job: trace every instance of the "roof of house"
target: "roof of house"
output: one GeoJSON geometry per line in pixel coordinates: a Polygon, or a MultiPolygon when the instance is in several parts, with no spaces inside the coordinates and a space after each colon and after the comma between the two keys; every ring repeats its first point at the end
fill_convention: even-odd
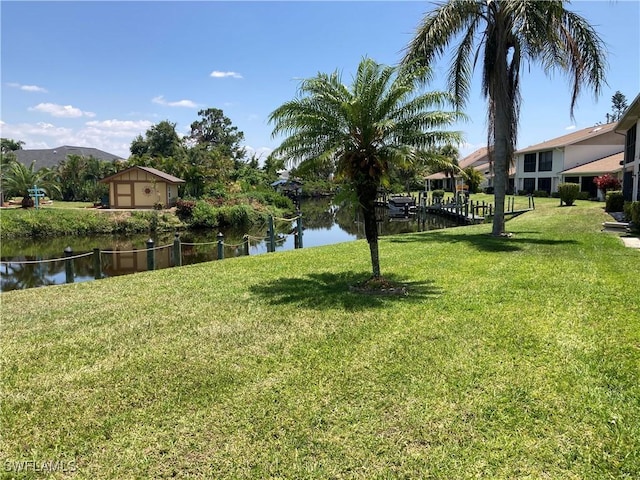
{"type": "Polygon", "coordinates": [[[65,145],[51,149],[33,149],[17,150],[13,152],[17,160],[26,166],[30,166],[33,161],[36,161],[36,170],[45,167],[50,168],[59,165],[62,161],[66,160],[68,155],[77,155],[85,157],[91,157],[105,161],[110,161],[123,160],[119,156],[94,148],[87,147],[69,146],[65,145]]]}
{"type": "Polygon", "coordinates": [[[151,167],[139,166],[133,166],[101,180],[99,181],[103,183],[107,183],[113,179],[129,171],[137,169],[142,170],[165,181],[166,182],[172,184],[178,184],[185,183],[185,181],[179,178],[159,170],[151,167]]]}
{"type": "MultiPolygon", "coordinates": [[[[576,131],[566,135],[520,149],[515,152],[516,154],[541,151],[556,148],[564,147],[585,141],[608,133],[614,131],[617,125],[617,122],[606,124],[593,126],[576,131]]],[[[623,140],[622,138],[619,143],[622,144],[623,140]]]]}
{"type": "Polygon", "coordinates": [[[596,160],[566,170],[559,173],[566,175],[584,175],[591,174],[614,173],[622,170],[621,160],[622,162],[624,157],[624,152],[620,152],[615,154],[596,160]]]}
{"type": "Polygon", "coordinates": [[[470,166],[476,166],[482,164],[488,163],[488,147],[483,147],[478,149],[462,159],[459,163],[460,168],[464,169],[470,166]]]}
{"type": "MultiPolygon", "coordinates": [[[[488,161],[485,163],[480,163],[473,165],[473,168],[478,171],[485,175],[489,175],[491,172],[491,166],[489,162],[487,157],[484,158],[488,161]]],[[[442,172],[438,172],[425,177],[425,179],[430,180],[443,180],[448,177],[442,172]]],[[[515,166],[510,166],[509,171],[509,176],[511,177],[515,175],[515,166]]]]}
{"type": "Polygon", "coordinates": [[[427,180],[441,180],[447,178],[445,174],[442,172],[439,172],[432,174],[425,177],[427,180]]]}
{"type": "MultiPolygon", "coordinates": [[[[461,169],[464,169],[472,165],[476,170],[481,165],[488,164],[488,151],[487,147],[483,147],[476,150],[459,161],[458,164],[461,169]]],[[[426,179],[435,180],[440,180],[446,178],[446,174],[443,172],[437,172],[426,177],[426,179]]]]}
{"type": "Polygon", "coordinates": [[[618,123],[615,131],[624,133],[632,127],[637,122],[640,115],[640,93],[638,95],[627,109],[622,117],[618,123]]]}

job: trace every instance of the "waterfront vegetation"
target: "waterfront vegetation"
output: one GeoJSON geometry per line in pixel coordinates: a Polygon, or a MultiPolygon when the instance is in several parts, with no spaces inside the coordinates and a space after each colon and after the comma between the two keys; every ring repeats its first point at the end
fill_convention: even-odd
{"type": "Polygon", "coordinates": [[[173,210],[151,211],[140,211],[104,210],[84,208],[86,204],[75,202],[56,202],[38,209],[23,209],[19,208],[3,209],[0,218],[0,237],[5,240],[15,238],[38,237],[81,236],[100,234],[126,234],[176,231],[188,228],[219,228],[231,225],[240,228],[258,224],[265,224],[268,215],[283,215],[292,213],[294,209],[291,200],[271,191],[272,205],[264,204],[254,197],[238,197],[231,199],[205,199],[179,203],[178,214],[173,210]]]}
{"type": "Polygon", "coordinates": [[[174,214],[166,212],[146,211],[116,211],[112,212],[90,209],[58,208],[45,207],[38,209],[4,209],[0,216],[0,235],[3,240],[14,238],[40,237],[81,236],[100,234],[130,234],[155,231],[167,231],[186,227],[174,214]]]}
{"type": "Polygon", "coordinates": [[[557,199],[536,199],[536,209],[506,222],[511,238],[493,237],[487,224],[380,238],[380,250],[385,276],[408,287],[407,297],[352,294],[348,288],[371,275],[365,241],[246,257],[68,285],[3,293],[0,338],[2,346],[2,433],[0,448],[5,462],[60,461],[72,465],[78,478],[452,478],[638,478],[640,474],[640,308],[640,251],[623,247],[618,235],[602,232],[603,204],[577,200],[572,207],[559,207],[557,199]]]}

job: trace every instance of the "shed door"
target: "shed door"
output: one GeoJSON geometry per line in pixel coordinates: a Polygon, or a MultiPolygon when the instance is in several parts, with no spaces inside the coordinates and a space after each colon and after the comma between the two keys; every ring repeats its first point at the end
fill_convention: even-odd
{"type": "Polygon", "coordinates": [[[115,186],[116,191],[115,194],[115,206],[118,208],[133,208],[133,189],[131,183],[116,183],[115,186]]]}

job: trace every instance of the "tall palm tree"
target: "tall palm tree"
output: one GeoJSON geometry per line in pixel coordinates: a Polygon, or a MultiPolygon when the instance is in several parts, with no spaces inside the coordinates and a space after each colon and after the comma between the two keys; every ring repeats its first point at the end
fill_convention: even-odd
{"type": "Polygon", "coordinates": [[[343,85],[339,72],[318,75],[302,82],[297,98],[284,104],[271,113],[269,121],[274,124],[273,135],[283,134],[288,136],[274,152],[291,163],[335,161],[337,178],[343,178],[354,191],[363,213],[366,239],[369,245],[374,279],[381,277],[375,211],[378,188],[388,180],[390,165],[417,162],[430,158],[430,149],[443,143],[461,141],[461,133],[442,130],[460,118],[460,113],[439,110],[452,101],[451,95],[441,92],[421,93],[420,88],[429,75],[427,68],[396,68],[377,64],[366,57],[360,63],[351,87],[343,85]]]}
{"type": "Polygon", "coordinates": [[[449,74],[449,85],[461,108],[468,96],[474,67],[479,59],[482,66],[482,93],[488,100],[488,141],[492,144],[495,164],[495,213],[492,234],[504,235],[504,203],[508,180],[508,169],[516,145],[520,102],[520,72],[525,62],[540,64],[546,73],[558,69],[571,77],[571,116],[582,86],[592,87],[595,94],[599,94],[605,78],[606,61],[604,44],[596,32],[583,17],[565,9],[563,0],[449,0],[425,16],[407,50],[404,62],[419,61],[428,65],[437,57],[441,56],[455,39],[460,39],[453,53],[449,74]]]}

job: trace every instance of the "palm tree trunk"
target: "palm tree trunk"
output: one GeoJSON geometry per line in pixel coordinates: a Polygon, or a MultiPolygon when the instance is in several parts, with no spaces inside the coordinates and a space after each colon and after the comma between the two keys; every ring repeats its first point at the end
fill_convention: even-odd
{"type": "Polygon", "coordinates": [[[496,100],[495,105],[496,111],[494,137],[494,201],[495,205],[494,212],[492,232],[492,236],[499,236],[503,234],[505,230],[505,224],[504,211],[506,192],[507,167],[509,162],[508,155],[509,150],[508,145],[509,140],[507,115],[505,115],[503,102],[496,100]]]}
{"type": "Polygon", "coordinates": [[[378,233],[375,209],[375,202],[377,194],[377,185],[368,183],[364,185],[358,185],[357,190],[358,197],[362,210],[364,222],[365,235],[369,245],[373,276],[375,278],[381,277],[378,243],[378,233]]]}
{"type": "Polygon", "coordinates": [[[508,181],[508,171],[511,160],[514,130],[512,119],[512,102],[516,100],[510,97],[512,91],[507,70],[507,47],[498,50],[504,51],[504,58],[500,58],[494,72],[497,77],[495,81],[491,99],[494,110],[493,126],[494,142],[494,201],[495,205],[492,232],[492,236],[502,236],[505,232],[505,200],[508,181]]]}
{"type": "Polygon", "coordinates": [[[365,209],[363,206],[363,211],[365,234],[369,245],[372,268],[372,275],[375,279],[381,276],[379,255],[377,223],[375,213],[375,206],[373,203],[372,208],[365,209]]]}

